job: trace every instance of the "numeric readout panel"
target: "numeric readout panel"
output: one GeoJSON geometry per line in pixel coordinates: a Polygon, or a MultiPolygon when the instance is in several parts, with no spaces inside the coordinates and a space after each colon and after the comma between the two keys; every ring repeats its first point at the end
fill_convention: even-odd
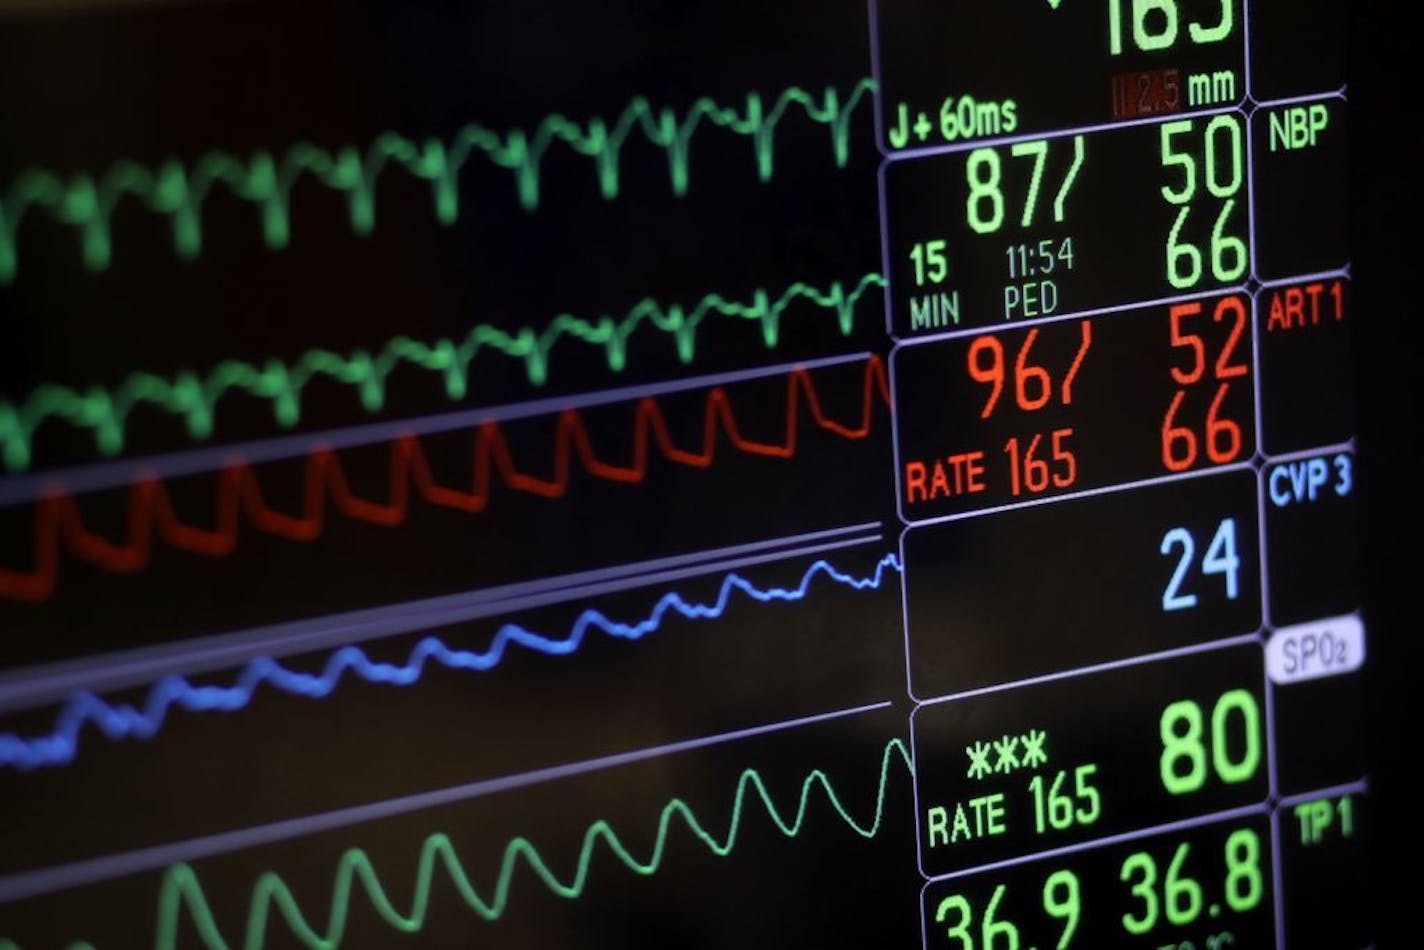
{"type": "Polygon", "coordinates": [[[908,662],[911,694],[921,700],[1257,632],[1262,624],[1258,481],[1253,470],[1236,471],[912,528],[902,536],[908,662]]]}
{"type": "Polygon", "coordinates": [[[1244,5],[1240,0],[1111,0],[1095,2],[1024,0],[977,3],[948,3],[941,0],[877,0],[878,58],[884,105],[883,146],[891,150],[910,150],[996,137],[1194,111],[1238,102],[1246,93],[1244,5]],[[1046,76],[1044,64],[1055,64],[1046,76]]]}
{"type": "Polygon", "coordinates": [[[910,522],[1246,461],[1256,450],[1251,298],[1241,293],[1086,318],[902,346],[893,352],[891,366],[897,410],[896,436],[900,512],[910,522]]]}
{"type": "Polygon", "coordinates": [[[1270,822],[1263,814],[1226,819],[1208,825],[1170,831],[1093,850],[1053,856],[982,873],[929,882],[922,894],[926,950],[1026,947],[1077,950],[1112,947],[1154,950],[1257,948],[1275,947],[1273,852],[1270,822]]]}
{"type": "Polygon", "coordinates": [[[1261,645],[1249,643],[980,694],[918,707],[913,718],[921,866],[928,877],[1264,801],[1270,788],[1266,761],[1265,676],[1261,645]]]}
{"type": "Polygon", "coordinates": [[[1093,310],[1243,286],[1251,274],[1247,119],[1234,111],[975,148],[886,164],[882,176],[891,332],[901,338],[1093,310]]]}

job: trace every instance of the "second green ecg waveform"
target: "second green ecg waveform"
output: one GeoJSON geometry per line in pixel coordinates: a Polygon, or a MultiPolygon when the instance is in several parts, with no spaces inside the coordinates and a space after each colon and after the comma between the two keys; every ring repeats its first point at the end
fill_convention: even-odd
{"type": "Polygon", "coordinates": [[[131,414],[144,404],[182,419],[190,438],[201,441],[212,438],[217,405],[228,392],[240,391],[270,404],[277,424],[287,429],[301,420],[303,393],[315,379],[324,378],[356,390],[363,410],[376,413],[385,406],[388,377],[403,365],[440,375],[450,401],[464,400],[470,386],[471,364],[484,348],[523,362],[528,380],[537,386],[547,382],[551,350],[565,337],[603,349],[608,368],[617,373],[626,368],[628,341],[641,326],[673,337],[678,358],[685,366],[695,359],[697,331],[709,315],[759,323],[764,347],[774,349],[781,341],[781,318],[787,308],[800,301],[835,314],[839,333],[848,337],[854,328],[857,304],[867,292],[884,286],[883,276],[871,272],[847,287],[837,280],[823,289],[801,282],[793,283],[775,297],[765,289],[754,290],[749,301],[736,301],[718,293],[707,293],[690,306],[644,298],[618,318],[605,315],[594,320],[562,313],[541,330],[526,326],[512,332],[487,324],[478,325],[462,338],[424,342],[401,336],[392,339],[376,354],[359,351],[343,354],[313,348],[289,364],[274,359],[263,364],[226,360],[201,377],[187,371],[168,377],[142,372],[132,373],[111,391],[98,386],[83,390],[52,384],[36,387],[19,406],[0,399],[0,457],[11,472],[30,467],[35,431],[49,419],[61,420],[76,428],[93,431],[97,451],[108,457],[122,453],[131,414]]]}

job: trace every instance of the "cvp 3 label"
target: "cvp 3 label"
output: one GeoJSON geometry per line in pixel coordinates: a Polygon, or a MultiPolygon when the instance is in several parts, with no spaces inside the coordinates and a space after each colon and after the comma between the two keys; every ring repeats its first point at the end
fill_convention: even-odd
{"type": "Polygon", "coordinates": [[[1267,487],[1272,504],[1281,508],[1294,504],[1305,504],[1317,501],[1323,493],[1330,492],[1339,497],[1347,497],[1354,488],[1353,457],[1347,453],[1340,453],[1330,458],[1320,457],[1275,465],[1267,475],[1267,487]]]}

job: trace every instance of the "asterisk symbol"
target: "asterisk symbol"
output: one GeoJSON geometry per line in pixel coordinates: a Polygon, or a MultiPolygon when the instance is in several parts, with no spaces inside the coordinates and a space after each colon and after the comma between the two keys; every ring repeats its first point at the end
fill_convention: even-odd
{"type": "Polygon", "coordinates": [[[1045,730],[1031,729],[1021,738],[1023,747],[1022,764],[1024,768],[1036,768],[1047,763],[1047,758],[1044,746],[1046,739],[1046,734],[1045,730]]]}
{"type": "Polygon", "coordinates": [[[971,746],[966,747],[965,751],[970,761],[968,772],[968,777],[972,779],[981,779],[991,773],[992,769],[989,759],[991,748],[987,742],[980,741],[971,746]]]}
{"type": "Polygon", "coordinates": [[[1020,765],[1016,751],[1019,740],[1017,736],[1006,735],[1002,739],[994,741],[994,750],[998,757],[995,771],[1007,773],[1012,771],[1020,765]]]}

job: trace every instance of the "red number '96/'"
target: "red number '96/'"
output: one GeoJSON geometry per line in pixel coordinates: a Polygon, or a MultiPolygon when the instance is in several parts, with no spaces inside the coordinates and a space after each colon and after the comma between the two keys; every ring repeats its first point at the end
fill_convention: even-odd
{"type": "MultiPolygon", "coordinates": [[[[1015,404],[1023,411],[1035,411],[1047,405],[1053,398],[1055,384],[1049,368],[1032,362],[1031,353],[1041,331],[1036,327],[1029,330],[1013,360],[1013,387],[1015,404]]],[[[997,335],[987,334],[974,339],[967,352],[967,369],[971,379],[991,387],[980,414],[985,420],[991,416],[1003,395],[1008,376],[1005,346],[997,335]]],[[[1080,342],[1076,353],[1058,385],[1059,399],[1065,405],[1072,404],[1072,387],[1092,342],[1092,323],[1085,320],[1080,325],[1080,342]]]]}

